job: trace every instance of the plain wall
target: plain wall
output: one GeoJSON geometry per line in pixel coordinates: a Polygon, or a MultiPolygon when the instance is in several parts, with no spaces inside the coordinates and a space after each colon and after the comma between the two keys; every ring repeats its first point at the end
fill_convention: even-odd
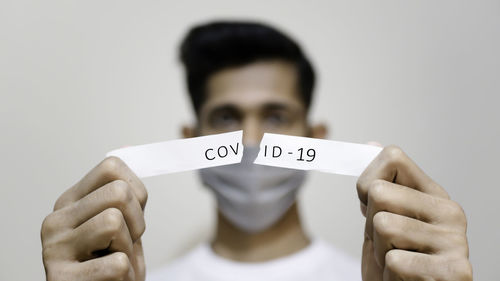
{"type": "MultiPolygon", "coordinates": [[[[447,189],[453,199],[461,203],[469,219],[470,256],[476,280],[495,280],[499,274],[500,231],[498,199],[500,195],[498,180],[500,131],[499,99],[500,81],[500,1],[181,1],[0,1],[0,157],[1,161],[0,214],[0,280],[44,280],[39,232],[43,218],[50,213],[57,197],[100,161],[107,151],[123,146],[180,138],[180,125],[193,121],[177,56],[178,44],[190,25],[216,18],[255,19],[275,24],[299,40],[315,64],[319,77],[311,118],[329,124],[331,139],[356,142],[377,141],[401,146],[427,173],[447,189]]],[[[150,194],[146,214],[147,230],[143,238],[148,269],[154,269],[210,237],[214,220],[214,200],[205,188],[201,187],[195,171],[144,179],[150,194]]],[[[323,238],[353,256],[360,258],[364,223],[359,208],[355,186],[356,178],[317,173],[312,173],[299,198],[305,226],[312,235],[323,238]]]]}

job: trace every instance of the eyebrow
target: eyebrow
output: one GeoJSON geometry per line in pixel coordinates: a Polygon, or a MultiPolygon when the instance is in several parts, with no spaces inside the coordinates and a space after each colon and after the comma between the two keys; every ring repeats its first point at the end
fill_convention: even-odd
{"type": "Polygon", "coordinates": [[[219,112],[223,112],[226,111],[236,113],[240,113],[240,111],[238,107],[236,105],[232,104],[222,104],[214,107],[207,113],[210,115],[212,115],[219,112]]]}
{"type": "MultiPolygon", "coordinates": [[[[284,103],[278,102],[268,102],[270,103],[265,103],[262,107],[263,112],[264,111],[281,110],[292,110],[299,109],[295,106],[284,103]]],[[[227,112],[241,113],[241,108],[236,105],[232,103],[225,103],[227,104],[222,104],[214,106],[208,113],[210,115],[218,112],[229,111],[227,112]]]]}
{"type": "Polygon", "coordinates": [[[284,111],[288,110],[292,110],[296,108],[288,104],[282,103],[272,102],[274,103],[270,103],[264,104],[263,109],[265,111],[280,110],[284,110],[284,111]]]}

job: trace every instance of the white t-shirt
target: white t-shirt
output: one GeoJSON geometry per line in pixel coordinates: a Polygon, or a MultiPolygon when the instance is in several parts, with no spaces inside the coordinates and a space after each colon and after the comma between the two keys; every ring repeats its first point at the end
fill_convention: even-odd
{"type": "Polygon", "coordinates": [[[223,258],[214,253],[209,244],[205,243],[201,244],[187,254],[170,264],[151,273],[146,275],[146,281],[263,281],[269,280],[278,281],[301,281],[305,280],[326,281],[361,281],[361,271],[360,262],[342,253],[322,240],[313,240],[309,246],[291,255],[265,262],[251,263],[237,262],[223,258]]]}

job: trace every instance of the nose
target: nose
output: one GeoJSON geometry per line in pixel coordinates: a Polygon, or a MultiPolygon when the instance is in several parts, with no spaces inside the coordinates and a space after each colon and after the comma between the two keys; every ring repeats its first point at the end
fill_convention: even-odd
{"type": "Polygon", "coordinates": [[[258,146],[263,136],[263,131],[258,121],[253,118],[246,118],[243,123],[242,125],[243,133],[243,145],[248,146],[258,146]]]}

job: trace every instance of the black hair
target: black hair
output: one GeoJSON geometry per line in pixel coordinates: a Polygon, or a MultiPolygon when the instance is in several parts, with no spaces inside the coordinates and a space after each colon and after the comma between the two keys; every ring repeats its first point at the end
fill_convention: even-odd
{"type": "Polygon", "coordinates": [[[292,63],[296,66],[298,75],[298,89],[306,109],[310,107],[315,80],[315,73],[312,65],[297,43],[288,36],[274,28],[261,23],[232,21],[218,21],[193,27],[181,43],[180,50],[180,59],[185,68],[187,87],[196,113],[204,102],[206,83],[210,76],[219,71],[226,68],[242,66],[257,61],[279,59],[292,63]]]}

